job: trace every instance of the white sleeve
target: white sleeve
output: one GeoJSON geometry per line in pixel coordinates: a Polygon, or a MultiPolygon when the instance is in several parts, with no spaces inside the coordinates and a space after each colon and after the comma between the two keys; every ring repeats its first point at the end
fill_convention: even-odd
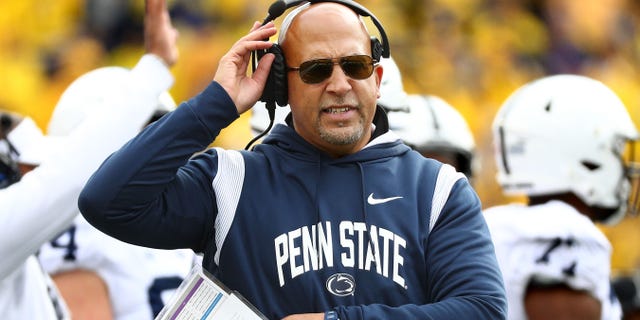
{"type": "Polygon", "coordinates": [[[78,212],[77,199],[82,188],[90,176],[109,155],[138,133],[151,116],[157,106],[159,95],[172,85],[173,77],[165,65],[155,56],[145,55],[131,71],[127,83],[120,86],[122,94],[110,96],[109,108],[93,113],[76,129],[68,136],[60,149],[37,168],[24,176],[22,180],[5,189],[0,190],[0,226],[4,231],[0,233],[0,279],[4,278],[13,270],[19,266],[44,243],[68,227],[78,212]]]}

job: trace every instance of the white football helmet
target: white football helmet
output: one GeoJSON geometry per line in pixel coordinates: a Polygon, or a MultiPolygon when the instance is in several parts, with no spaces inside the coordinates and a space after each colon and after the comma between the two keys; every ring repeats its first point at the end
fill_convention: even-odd
{"type": "Polygon", "coordinates": [[[457,110],[441,98],[433,95],[410,94],[408,98],[409,108],[405,110],[392,111],[388,113],[390,129],[397,133],[405,143],[421,153],[436,154],[451,154],[455,159],[455,163],[450,163],[470,179],[477,164],[474,159],[475,143],[473,135],[466,120],[457,110]]]}
{"type": "Polygon", "coordinates": [[[387,58],[381,58],[380,64],[383,68],[383,74],[380,85],[380,97],[377,101],[378,105],[382,106],[387,111],[405,110],[408,109],[409,103],[407,99],[407,94],[404,89],[401,73],[395,61],[392,57],[387,58]]]}
{"type": "Polygon", "coordinates": [[[493,122],[493,131],[495,147],[495,158],[498,170],[497,179],[506,195],[524,194],[531,196],[571,192],[589,206],[615,210],[619,212],[604,222],[614,222],[624,214],[631,187],[630,171],[624,166],[623,151],[628,142],[639,140],[638,132],[622,102],[614,92],[601,82],[583,76],[573,75],[554,75],[531,82],[516,90],[502,105],[493,122]]]}

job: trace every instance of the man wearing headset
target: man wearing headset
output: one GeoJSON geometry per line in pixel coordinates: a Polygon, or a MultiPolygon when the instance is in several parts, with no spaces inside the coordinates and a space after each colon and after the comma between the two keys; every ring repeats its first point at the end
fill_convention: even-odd
{"type": "Polygon", "coordinates": [[[478,197],[462,173],[410,150],[389,130],[385,113],[376,104],[383,70],[376,62],[381,57],[359,15],[367,12],[354,9],[354,1],[316,1],[299,6],[285,18],[278,43],[282,53],[266,53],[251,76],[246,75],[252,52],[277,46],[264,40],[277,33],[273,22],[255,23],[249,34],[237,41],[221,61],[210,87],[148,128],[105,161],[85,187],[78,202],[83,214],[91,224],[119,239],[141,245],[163,248],[189,248],[204,253],[203,266],[232,290],[236,290],[270,319],[504,319],[506,314],[505,293],[493,248],[478,197]],[[262,94],[269,72],[281,67],[292,116],[287,125],[278,124],[264,140],[249,152],[211,148],[203,152],[222,129],[251,108],[262,94]]]}

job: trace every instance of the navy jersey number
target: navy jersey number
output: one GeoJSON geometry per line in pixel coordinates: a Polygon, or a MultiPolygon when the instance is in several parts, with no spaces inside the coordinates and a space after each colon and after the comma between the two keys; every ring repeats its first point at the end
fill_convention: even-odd
{"type": "MultiPolygon", "coordinates": [[[[537,258],[535,262],[539,264],[548,264],[551,256],[551,253],[562,246],[572,247],[575,243],[575,240],[572,238],[567,238],[565,239],[558,237],[550,240],[544,240],[549,242],[549,246],[547,248],[539,258],[537,258]]],[[[574,261],[562,269],[563,274],[568,277],[572,277],[575,276],[575,269],[578,261],[574,261]]]]}
{"type": "Polygon", "coordinates": [[[164,306],[164,302],[162,299],[162,294],[164,291],[177,289],[183,280],[181,277],[174,276],[172,277],[164,277],[156,278],[148,290],[149,301],[154,317],[158,315],[164,306]]]}
{"type": "Polygon", "coordinates": [[[65,250],[63,258],[64,261],[77,261],[76,253],[78,248],[76,242],[75,235],[76,237],[76,226],[74,225],[53,239],[50,243],[52,247],[65,250]],[[66,242],[63,242],[65,234],[67,236],[66,242]]]}

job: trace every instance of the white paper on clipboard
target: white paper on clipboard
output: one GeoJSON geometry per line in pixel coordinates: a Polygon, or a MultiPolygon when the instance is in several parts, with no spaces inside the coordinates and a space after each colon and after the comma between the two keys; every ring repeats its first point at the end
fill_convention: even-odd
{"type": "Polygon", "coordinates": [[[236,292],[231,291],[227,288],[218,280],[200,266],[196,264],[193,268],[169,301],[154,320],[268,320],[257,309],[236,292]]]}

